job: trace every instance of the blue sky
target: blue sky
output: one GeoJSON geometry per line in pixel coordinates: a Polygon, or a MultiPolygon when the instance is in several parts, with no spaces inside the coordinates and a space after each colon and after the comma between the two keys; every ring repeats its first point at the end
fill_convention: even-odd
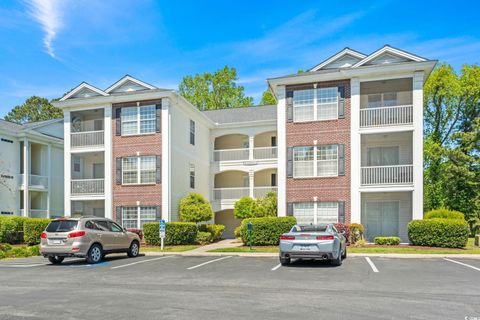
{"type": "Polygon", "coordinates": [[[240,83],[257,103],[266,86],[265,79],[295,72],[299,69],[308,69],[346,46],[368,54],[387,43],[425,57],[447,62],[458,68],[465,63],[480,63],[480,28],[478,16],[480,3],[473,1],[394,1],[241,1],[227,1],[81,0],[1,0],[0,8],[0,117],[33,94],[49,98],[59,97],[83,80],[104,89],[124,75],[129,74],[157,86],[177,89],[182,76],[209,71],[213,71],[227,65],[237,68],[240,83]]]}

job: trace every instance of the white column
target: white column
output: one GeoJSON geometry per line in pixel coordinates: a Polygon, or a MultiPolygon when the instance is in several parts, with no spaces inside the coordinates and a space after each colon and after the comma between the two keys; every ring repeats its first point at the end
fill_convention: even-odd
{"type": "Polygon", "coordinates": [[[23,151],[23,170],[24,174],[23,178],[24,190],[23,196],[24,194],[23,202],[24,212],[23,216],[28,217],[30,208],[29,193],[30,170],[30,144],[27,138],[24,138],[23,151]]]}
{"type": "Polygon", "coordinates": [[[104,156],[104,187],[105,201],[104,203],[105,217],[111,219],[113,218],[112,181],[113,177],[112,168],[112,118],[112,105],[104,107],[104,145],[105,149],[104,156]]]}
{"type": "Polygon", "coordinates": [[[360,126],[360,82],[358,78],[351,78],[351,89],[350,112],[351,122],[350,124],[351,128],[350,155],[351,185],[351,223],[361,223],[361,195],[360,191],[361,149],[361,136],[359,132],[360,126]]]}
{"type": "Polygon", "coordinates": [[[249,136],[249,159],[250,161],[254,160],[254,136],[249,136]]]}
{"type": "Polygon", "coordinates": [[[171,197],[170,190],[171,190],[170,183],[171,185],[170,176],[170,166],[171,160],[170,147],[171,143],[170,134],[170,114],[169,109],[170,103],[169,99],[164,98],[166,99],[162,99],[161,125],[162,145],[162,211],[162,217],[166,222],[171,221],[171,210],[170,206],[171,204],[170,197],[171,197]]]}
{"type": "Polygon", "coordinates": [[[278,156],[278,165],[277,174],[278,180],[277,182],[278,186],[277,190],[278,202],[278,216],[286,216],[287,212],[286,203],[286,137],[286,97],[285,86],[279,86],[276,88],[277,104],[277,134],[278,156]]]}
{"type": "Polygon", "coordinates": [[[71,216],[71,174],[72,170],[71,165],[71,151],[70,149],[71,145],[70,141],[71,135],[71,116],[70,111],[64,111],[64,216],[71,216]]]}
{"type": "Polygon", "coordinates": [[[52,177],[53,170],[52,172],[52,148],[51,144],[47,144],[47,172],[48,180],[47,205],[47,217],[50,218],[51,214],[50,209],[51,211],[51,192],[53,180],[52,177]]]}
{"type": "Polygon", "coordinates": [[[252,198],[254,198],[254,172],[255,171],[251,170],[249,172],[249,196],[252,198]]]}
{"type": "Polygon", "coordinates": [[[414,130],[412,136],[413,177],[414,190],[412,194],[412,219],[423,219],[423,94],[424,72],[415,72],[413,78],[413,120],[414,130]]]}

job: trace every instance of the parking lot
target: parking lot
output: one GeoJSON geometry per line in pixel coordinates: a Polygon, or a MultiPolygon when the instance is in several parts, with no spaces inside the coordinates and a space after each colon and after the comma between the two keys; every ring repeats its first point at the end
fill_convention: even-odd
{"type": "Polygon", "coordinates": [[[0,261],[0,319],[245,319],[327,319],[462,319],[480,317],[480,260],[466,259],[406,259],[350,257],[339,267],[331,267],[328,262],[316,261],[296,261],[286,267],[279,266],[277,258],[261,258],[230,256],[215,257],[149,256],[128,259],[123,255],[109,257],[99,265],[87,265],[84,260],[68,259],[60,266],[50,265],[41,257],[0,261]]]}

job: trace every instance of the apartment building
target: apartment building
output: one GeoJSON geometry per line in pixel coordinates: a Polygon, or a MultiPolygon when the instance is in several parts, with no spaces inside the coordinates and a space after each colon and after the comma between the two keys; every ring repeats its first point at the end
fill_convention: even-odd
{"type": "Polygon", "coordinates": [[[10,216],[41,217],[41,218],[63,216],[63,119],[51,120],[20,125],[0,119],[0,216],[10,216]]]}
{"type": "Polygon", "coordinates": [[[407,242],[406,225],[409,220],[423,218],[423,84],[437,62],[388,46],[368,55],[346,48],[306,72],[267,80],[278,101],[278,105],[205,111],[200,111],[172,90],[162,89],[127,75],[104,90],[83,82],[54,104],[64,110],[65,160],[65,209],[67,214],[90,214],[112,218],[127,227],[141,227],[144,222],[161,219],[177,221],[179,199],[192,191],[200,193],[211,201],[215,213],[214,222],[226,224],[226,237],[232,237],[234,228],[240,223],[233,216],[234,202],[243,196],[260,197],[271,191],[278,191],[279,216],[294,215],[302,223],[336,222],[365,224],[368,239],[378,235],[397,235],[407,242]]]}

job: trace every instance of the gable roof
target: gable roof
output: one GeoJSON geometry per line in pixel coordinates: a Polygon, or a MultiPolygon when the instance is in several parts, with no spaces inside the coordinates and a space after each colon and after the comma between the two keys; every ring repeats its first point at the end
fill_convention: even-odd
{"type": "MultiPolygon", "coordinates": [[[[398,62],[414,61],[415,62],[428,61],[424,58],[413,54],[406,51],[395,48],[389,45],[385,45],[385,46],[377,50],[366,57],[351,67],[356,68],[371,63],[382,56],[387,55],[399,58],[398,62]]],[[[382,63],[392,63],[387,61],[382,63]]]]}
{"type": "Polygon", "coordinates": [[[202,111],[203,114],[207,116],[210,120],[216,124],[220,124],[237,123],[257,121],[273,120],[277,119],[277,105],[263,105],[261,106],[256,106],[233,108],[213,110],[202,111]]]}
{"type": "Polygon", "coordinates": [[[37,130],[54,123],[63,123],[64,118],[59,118],[57,119],[52,119],[43,121],[24,123],[26,124],[19,124],[0,119],[0,131],[4,131],[17,136],[21,134],[30,132],[34,132],[35,135],[47,138],[54,138],[63,140],[63,138],[40,131],[37,130]]]}
{"type": "Polygon", "coordinates": [[[133,77],[127,74],[123,77],[117,81],[105,90],[105,93],[109,94],[110,93],[118,91],[123,92],[145,90],[149,90],[156,89],[158,88],[154,86],[133,77]],[[128,88],[124,90],[118,90],[122,88],[123,87],[128,87],[128,88]],[[125,85],[130,84],[130,87],[125,85]],[[135,87],[139,89],[134,89],[135,87]]]}
{"type": "MultiPolygon", "coordinates": [[[[365,58],[367,55],[351,49],[347,47],[344,48],[344,49],[335,54],[314,67],[309,70],[310,72],[313,71],[319,71],[317,70],[323,69],[334,63],[339,61],[347,57],[349,57],[356,62],[361,60],[365,58]]],[[[349,65],[345,67],[349,67],[352,65],[349,65]]]]}
{"type": "Polygon", "coordinates": [[[66,94],[60,99],[60,101],[64,101],[70,98],[79,98],[77,95],[83,92],[83,98],[93,96],[97,96],[101,95],[103,96],[107,96],[108,94],[103,91],[102,90],[91,85],[85,82],[81,82],[78,86],[74,88],[66,94]],[[88,95],[88,92],[91,92],[91,95],[88,95]]]}

